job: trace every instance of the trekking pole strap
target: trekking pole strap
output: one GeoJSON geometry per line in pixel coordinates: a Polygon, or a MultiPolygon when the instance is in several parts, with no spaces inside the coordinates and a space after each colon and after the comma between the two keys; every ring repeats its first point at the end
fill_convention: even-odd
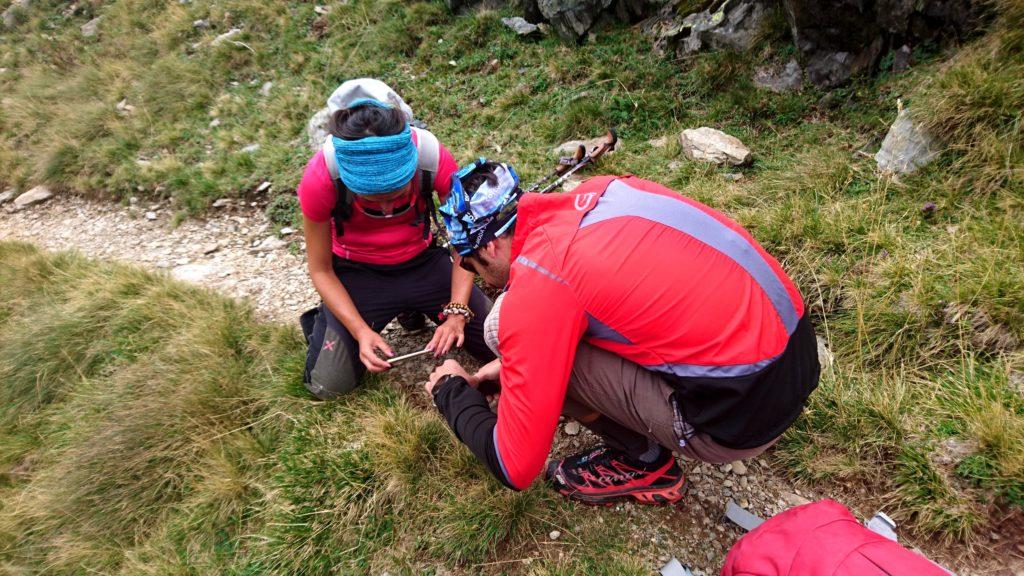
{"type": "MultiPolygon", "coordinates": [[[[547,193],[561,185],[573,174],[591,162],[596,160],[609,151],[614,149],[618,141],[618,137],[615,129],[609,129],[606,139],[600,146],[591,151],[587,151],[585,155],[569,169],[564,172],[555,180],[537,192],[542,194],[547,193]]],[[[543,184],[544,178],[525,191],[527,192],[533,192],[543,184]]]]}

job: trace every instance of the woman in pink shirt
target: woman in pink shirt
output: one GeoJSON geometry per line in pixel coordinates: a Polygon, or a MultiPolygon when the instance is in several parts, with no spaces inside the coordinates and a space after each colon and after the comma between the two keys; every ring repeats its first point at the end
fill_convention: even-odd
{"type": "Polygon", "coordinates": [[[450,152],[425,130],[410,127],[405,114],[395,106],[364,97],[336,112],[329,123],[329,144],[310,159],[297,191],[302,211],[310,276],[323,301],[316,311],[303,316],[303,328],[309,342],[304,384],[317,398],[331,398],[354,390],[365,371],[383,372],[391,365],[377,353],[392,357],[394,353],[378,332],[397,316],[409,312],[441,320],[428,346],[437,357],[462,344],[483,362],[494,358],[483,339],[483,322],[491,302],[473,285],[473,274],[453,265],[448,252],[434,244],[430,226],[433,205],[429,188],[445,201],[457,166],[450,152]],[[338,179],[333,179],[324,150],[336,161],[338,179]],[[424,159],[436,157],[436,166],[423,167],[424,159]]]}

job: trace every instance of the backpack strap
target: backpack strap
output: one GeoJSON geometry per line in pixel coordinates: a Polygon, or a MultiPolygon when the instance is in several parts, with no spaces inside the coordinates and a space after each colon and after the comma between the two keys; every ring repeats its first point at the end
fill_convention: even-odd
{"type": "Polygon", "coordinates": [[[336,200],[332,215],[335,227],[335,235],[340,236],[344,235],[343,224],[350,216],[352,211],[353,195],[341,179],[332,135],[328,135],[322,146],[324,160],[332,180],[336,193],[336,200]]]}
{"type": "Polygon", "coordinates": [[[420,194],[426,207],[426,214],[417,212],[417,217],[412,224],[423,226],[423,239],[428,238],[430,231],[430,221],[433,220],[435,227],[440,234],[442,229],[438,221],[436,207],[433,199],[435,178],[438,169],[440,153],[440,144],[436,136],[427,130],[413,127],[417,135],[418,153],[418,170],[420,178],[420,194]]]}
{"type": "Polygon", "coordinates": [[[418,152],[418,168],[427,171],[437,174],[440,152],[440,144],[436,136],[426,130],[418,128],[411,128],[417,134],[418,152]]]}

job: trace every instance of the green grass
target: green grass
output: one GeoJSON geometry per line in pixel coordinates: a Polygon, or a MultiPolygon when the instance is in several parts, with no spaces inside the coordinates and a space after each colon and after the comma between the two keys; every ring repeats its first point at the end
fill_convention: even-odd
{"type": "MultiPolygon", "coordinates": [[[[822,485],[865,486],[894,514],[922,534],[969,542],[1009,507],[1024,507],[1024,397],[1018,382],[1024,367],[1024,137],[1024,5],[1018,0],[996,2],[997,19],[987,33],[959,49],[930,53],[906,75],[862,79],[827,95],[811,88],[790,95],[756,91],[749,81],[755,66],[793,54],[782,30],[771,30],[750,54],[710,53],[670,62],[650,53],[650,43],[630,28],[610,28],[578,48],[551,39],[523,40],[504,28],[493,11],[452,17],[439,2],[353,1],[320,18],[308,3],[94,1],[66,14],[66,3],[39,0],[14,31],[0,33],[0,183],[25,188],[40,181],[98,196],[168,196],[183,213],[198,213],[220,196],[246,196],[266,179],[277,193],[268,212],[280,226],[294,222],[293,190],[308,158],[304,123],[341,80],[362,75],[378,76],[398,90],[462,162],[481,154],[513,161],[527,181],[547,171],[558,143],[618,127],[625,146],[604,161],[601,171],[638,174],[665,184],[736,217],[791,271],[836,359],[802,417],[773,454],[779,470],[822,485]],[[892,179],[878,177],[871,156],[895,116],[898,98],[939,137],[944,153],[914,176],[892,179]],[[682,158],[675,134],[703,124],[737,135],[755,151],[755,164],[736,170],[714,168],[682,158]],[[939,462],[941,443],[949,437],[977,447],[951,466],[939,462]],[[237,25],[242,43],[210,47],[210,39],[237,25]],[[103,14],[98,38],[82,39],[78,26],[103,14]],[[669,145],[653,149],[646,140],[669,135],[669,145]],[[731,170],[745,175],[737,184],[721,177],[731,170]],[[194,29],[196,19],[209,19],[210,30],[194,29]],[[122,98],[135,110],[118,111],[122,98]]],[[[61,567],[78,565],[73,549],[106,568],[129,542],[131,552],[116,566],[160,566],[256,573],[310,564],[318,568],[376,569],[414,556],[468,564],[527,545],[525,534],[551,505],[543,494],[504,495],[446,441],[437,422],[379,383],[373,394],[332,405],[308,405],[294,381],[299,359],[295,336],[255,325],[238,309],[189,296],[161,313],[171,296],[118,275],[120,284],[89,287],[58,316],[16,300],[47,295],[2,287],[0,319],[39,338],[8,329],[0,368],[21,375],[3,384],[4,465],[16,466],[34,452],[52,453],[54,475],[78,469],[56,455],[82,441],[73,422],[91,425],[122,410],[158,410],[152,404],[131,404],[119,390],[137,389],[168,365],[189,367],[163,386],[176,391],[174,409],[217,431],[215,443],[166,438],[147,426],[118,433],[169,444],[143,444],[168,460],[212,462],[158,478],[139,509],[115,501],[95,511],[113,519],[103,529],[42,508],[7,515],[43,527],[23,537],[9,524],[13,558],[61,567]],[[215,364],[173,355],[212,347],[236,361],[215,364]],[[391,449],[381,437],[385,428],[431,455],[391,449]],[[250,440],[226,441],[238,418],[257,421],[250,440]],[[217,394],[236,399],[238,412],[209,410],[217,394]],[[138,534],[138,516],[154,510],[166,516],[138,534]],[[189,332],[212,340],[167,347],[189,332]],[[180,554],[196,546],[213,555],[200,561],[180,554]],[[465,473],[466,484],[444,485],[455,469],[465,473]],[[58,333],[65,342],[60,355],[46,353],[58,333]],[[433,494],[429,504],[409,499],[410,493],[433,494]],[[218,470],[210,485],[196,468],[218,470]],[[121,317],[131,301],[140,309],[121,317]],[[466,538],[477,529],[490,538],[466,538]]],[[[99,492],[71,492],[51,480],[34,488],[18,486],[43,506],[66,500],[87,509],[99,492]]],[[[113,478],[102,490],[126,495],[148,476],[118,480],[118,471],[82,468],[80,473],[113,478]]],[[[570,573],[581,565],[545,564],[537,573],[570,573]]],[[[32,257],[24,265],[48,274],[48,258],[32,257]]],[[[160,411],[159,426],[183,431],[160,411]]],[[[131,464],[144,452],[115,455],[131,464]]]]}
{"type": "Polygon", "coordinates": [[[70,254],[47,255],[25,244],[0,243],[0,406],[0,566],[11,573],[248,574],[408,573],[447,566],[473,573],[501,573],[509,567],[491,563],[509,553],[537,559],[529,565],[536,574],[570,574],[598,564],[614,573],[643,573],[622,547],[621,528],[590,529],[588,519],[573,518],[575,554],[565,559],[538,549],[535,541],[556,525],[565,525],[572,508],[540,486],[519,494],[502,488],[451,435],[443,421],[411,396],[375,380],[359,393],[330,404],[310,400],[300,383],[305,351],[295,329],[256,323],[248,306],[126,266],[101,264],[70,254]]]}

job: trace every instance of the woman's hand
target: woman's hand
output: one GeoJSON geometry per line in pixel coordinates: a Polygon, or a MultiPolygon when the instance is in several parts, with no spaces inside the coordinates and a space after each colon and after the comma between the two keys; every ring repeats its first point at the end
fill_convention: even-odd
{"type": "Polygon", "coordinates": [[[378,350],[389,356],[394,356],[393,351],[380,334],[379,334],[368,327],[357,336],[357,340],[359,345],[359,358],[366,367],[368,371],[376,373],[382,372],[391,368],[391,366],[387,361],[380,358],[376,353],[378,350]]]}
{"type": "Polygon", "coordinates": [[[465,326],[468,321],[466,317],[459,314],[450,314],[447,318],[436,330],[431,341],[427,346],[427,349],[432,350],[435,358],[441,356],[449,351],[453,345],[460,347],[463,345],[465,339],[464,332],[465,326]]]}

